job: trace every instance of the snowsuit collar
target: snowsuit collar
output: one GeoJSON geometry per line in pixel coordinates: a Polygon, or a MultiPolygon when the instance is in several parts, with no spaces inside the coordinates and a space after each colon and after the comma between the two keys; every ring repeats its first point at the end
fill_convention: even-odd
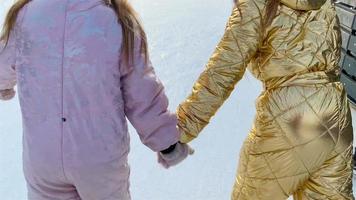
{"type": "Polygon", "coordinates": [[[287,6],[295,10],[301,10],[305,11],[312,10],[317,10],[321,8],[325,3],[328,0],[281,0],[282,3],[287,6]]]}

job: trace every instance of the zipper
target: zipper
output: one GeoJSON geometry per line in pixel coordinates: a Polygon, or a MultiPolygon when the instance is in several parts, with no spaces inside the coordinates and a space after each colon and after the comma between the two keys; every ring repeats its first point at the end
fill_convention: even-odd
{"type": "Polygon", "coordinates": [[[62,171],[64,178],[68,179],[65,171],[64,164],[64,154],[63,150],[64,142],[64,122],[66,122],[66,119],[64,115],[64,69],[65,61],[64,63],[65,55],[65,46],[66,38],[67,18],[67,12],[69,0],[67,0],[66,4],[65,4],[64,22],[63,33],[62,40],[63,38],[62,49],[62,60],[60,73],[61,75],[60,82],[61,80],[60,96],[61,94],[61,142],[60,147],[62,171]]]}

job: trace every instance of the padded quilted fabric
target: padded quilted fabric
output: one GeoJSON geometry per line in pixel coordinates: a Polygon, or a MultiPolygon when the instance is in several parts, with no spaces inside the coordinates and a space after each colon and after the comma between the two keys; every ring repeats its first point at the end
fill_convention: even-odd
{"type": "Polygon", "coordinates": [[[257,79],[263,82],[264,90],[257,100],[255,121],[241,151],[238,171],[232,196],[233,200],[282,200],[293,194],[295,199],[354,199],[352,195],[352,166],[351,162],[353,133],[350,110],[343,85],[339,81],[339,66],[341,40],[339,23],[331,0],[310,1],[304,0],[283,0],[271,25],[267,26],[263,23],[266,10],[266,0],[241,0],[230,17],[226,31],[205,69],[195,84],[191,95],[178,107],[179,127],[182,133],[181,141],[186,143],[196,138],[230,94],[248,68],[257,79]]]}

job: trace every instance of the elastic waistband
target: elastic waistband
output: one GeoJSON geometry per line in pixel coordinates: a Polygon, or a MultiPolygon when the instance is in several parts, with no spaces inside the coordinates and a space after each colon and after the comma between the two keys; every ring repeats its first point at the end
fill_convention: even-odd
{"type": "Polygon", "coordinates": [[[341,82],[340,81],[339,71],[331,71],[329,72],[314,72],[301,74],[297,74],[289,76],[272,78],[264,82],[263,83],[265,90],[269,90],[283,87],[292,86],[313,86],[321,84],[325,84],[337,82],[341,82]]]}

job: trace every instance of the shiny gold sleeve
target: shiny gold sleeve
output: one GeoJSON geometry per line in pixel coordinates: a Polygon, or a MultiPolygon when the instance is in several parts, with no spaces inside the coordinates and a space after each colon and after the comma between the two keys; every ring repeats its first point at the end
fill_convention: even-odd
{"type": "Polygon", "coordinates": [[[178,120],[178,126],[181,132],[180,142],[187,143],[196,138],[201,131],[209,122],[211,118],[230,95],[238,81],[242,78],[248,64],[251,59],[255,54],[261,42],[262,34],[262,10],[263,4],[257,0],[240,0],[240,3],[234,9],[232,14],[229,19],[225,33],[208,63],[204,71],[197,80],[189,97],[184,102],[180,104],[177,110],[178,120]]]}

